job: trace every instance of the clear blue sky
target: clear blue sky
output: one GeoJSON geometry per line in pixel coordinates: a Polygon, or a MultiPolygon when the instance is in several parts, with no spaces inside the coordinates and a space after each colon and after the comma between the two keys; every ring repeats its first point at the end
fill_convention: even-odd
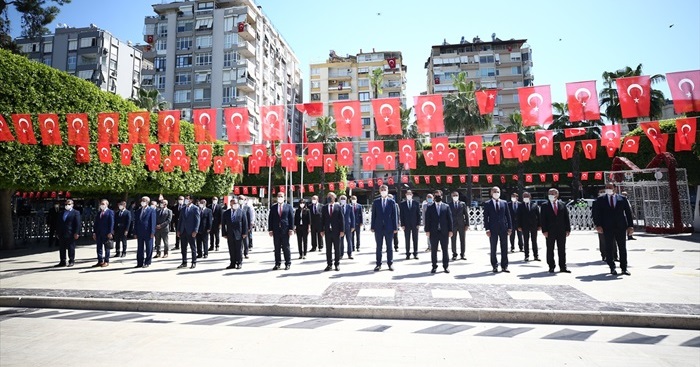
{"type": "MultiPolygon", "coordinates": [[[[294,50],[300,60],[308,97],[309,63],[325,61],[331,48],[341,55],[374,49],[402,51],[408,70],[408,98],[426,90],[426,71],[423,67],[432,45],[441,44],[445,37],[449,43],[458,43],[462,35],[471,40],[475,35],[488,40],[493,32],[501,39],[526,38],[533,51],[535,85],[551,84],[554,101],[565,101],[565,82],[597,79],[600,90],[602,72],[642,63],[645,74],[651,74],[700,69],[700,0],[668,0],[663,2],[650,0],[526,1],[513,0],[487,1],[444,0],[428,2],[409,0],[361,0],[347,1],[325,0],[258,0],[264,11],[294,50]]],[[[77,26],[86,26],[93,23],[122,39],[143,42],[143,16],[154,15],[151,5],[159,0],[74,0],[71,4],[64,6],[56,22],[77,26]]],[[[11,14],[14,36],[18,35],[20,25],[16,14],[11,14]]],[[[667,84],[655,86],[670,98],[667,84]]]]}

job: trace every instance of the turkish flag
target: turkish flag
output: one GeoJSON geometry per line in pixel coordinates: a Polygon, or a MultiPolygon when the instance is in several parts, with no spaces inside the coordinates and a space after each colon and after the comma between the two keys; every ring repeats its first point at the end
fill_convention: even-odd
{"type": "Polygon", "coordinates": [[[363,171],[374,171],[376,168],[376,160],[372,154],[367,153],[362,155],[362,166],[363,171]]]}
{"type": "Polygon", "coordinates": [[[401,181],[402,183],[406,183],[406,185],[409,181],[409,177],[408,176],[402,175],[401,177],[401,181]]]}
{"type": "Polygon", "coordinates": [[[331,182],[331,183],[328,184],[329,190],[331,191],[335,191],[335,184],[331,182]]]}
{"type": "Polygon", "coordinates": [[[368,153],[372,155],[376,161],[381,159],[379,158],[383,155],[384,151],[384,141],[368,141],[367,146],[368,144],[368,153]]]}
{"type": "Polygon", "coordinates": [[[441,184],[442,182],[442,176],[441,176],[437,175],[439,176],[435,176],[435,181],[437,184],[441,184]]]}
{"type": "Polygon", "coordinates": [[[533,144],[523,144],[518,146],[519,150],[519,153],[518,158],[519,162],[524,162],[529,160],[530,159],[531,151],[533,144]]]}
{"type": "Polygon", "coordinates": [[[437,162],[443,162],[447,159],[446,155],[449,148],[449,144],[448,137],[436,137],[431,139],[432,147],[432,151],[434,152],[435,158],[437,162]]]}
{"type": "Polygon", "coordinates": [[[473,174],[475,175],[472,175],[472,183],[478,183],[480,178],[481,177],[477,174],[473,174]]]}
{"type": "Polygon", "coordinates": [[[399,98],[384,98],[380,99],[374,99],[371,101],[378,134],[381,135],[402,135],[402,130],[400,112],[401,107],[399,98]]]}
{"type": "Polygon", "coordinates": [[[174,167],[178,166],[182,167],[184,165],[187,158],[185,148],[183,144],[171,144],[170,147],[170,155],[172,163],[174,167]]]}
{"type": "Polygon", "coordinates": [[[297,159],[295,151],[295,144],[291,143],[281,143],[281,166],[290,170],[297,167],[297,159]]]}
{"type": "Polygon", "coordinates": [[[521,110],[522,120],[523,126],[527,127],[530,126],[544,126],[552,123],[553,118],[552,113],[550,85],[546,85],[544,86],[523,87],[518,88],[519,102],[521,110]]]}
{"type": "Polygon", "coordinates": [[[590,160],[595,160],[596,158],[597,146],[597,140],[593,139],[589,139],[591,140],[582,140],[581,142],[584,154],[586,158],[590,160]]]}
{"type": "Polygon", "coordinates": [[[337,160],[338,164],[344,166],[352,166],[354,162],[353,147],[353,142],[336,142],[337,160]]]}
{"type": "Polygon", "coordinates": [[[423,152],[423,156],[425,160],[425,165],[428,166],[437,166],[437,160],[436,160],[434,152],[431,150],[424,150],[423,152]]]}
{"type": "Polygon", "coordinates": [[[586,128],[568,128],[564,130],[565,136],[566,138],[570,138],[585,135],[586,133],[586,128]]]}
{"type": "Polygon", "coordinates": [[[334,173],[335,171],[335,155],[333,154],[324,154],[324,172],[327,173],[334,173]]]}
{"type": "Polygon", "coordinates": [[[228,140],[231,143],[241,142],[242,143],[249,143],[251,139],[248,122],[249,120],[248,108],[235,108],[233,107],[224,109],[224,114],[226,125],[228,140]]]}
{"type": "Polygon", "coordinates": [[[396,67],[396,58],[387,58],[386,60],[388,65],[390,69],[395,69],[396,67]]]}
{"type": "Polygon", "coordinates": [[[558,173],[554,173],[553,175],[552,173],[552,177],[554,182],[558,182],[559,180],[559,175],[558,173]]]}
{"type": "Polygon", "coordinates": [[[414,182],[415,184],[419,184],[420,182],[420,176],[413,176],[414,182]]]}
{"type": "Polygon", "coordinates": [[[129,112],[128,117],[129,143],[136,144],[149,144],[150,118],[150,113],[146,111],[140,112],[129,112]]]}
{"type": "Polygon", "coordinates": [[[113,158],[112,153],[111,146],[109,143],[103,142],[99,142],[97,145],[98,155],[100,162],[109,164],[113,163],[113,158]]]}
{"type": "Polygon", "coordinates": [[[497,146],[494,146],[490,147],[485,147],[487,162],[490,165],[499,165],[501,161],[501,147],[497,146]]]}
{"type": "Polygon", "coordinates": [[[223,174],[225,171],[225,166],[224,157],[220,156],[215,156],[217,157],[213,157],[213,172],[216,174],[223,174]]]}
{"type": "Polygon", "coordinates": [[[85,145],[89,144],[90,140],[89,133],[89,122],[88,115],[84,113],[73,113],[69,114],[66,114],[66,120],[68,128],[68,145],[85,145]]]}
{"type": "Polygon", "coordinates": [[[620,125],[606,125],[601,128],[601,145],[604,146],[609,157],[614,157],[615,153],[619,147],[621,139],[620,134],[620,125]]]}
{"type": "Polygon", "coordinates": [[[388,152],[383,154],[382,161],[382,165],[383,163],[384,170],[395,170],[396,168],[396,157],[394,152],[388,152]]]}
{"type": "MultiPolygon", "coordinates": [[[[358,183],[358,188],[363,189],[365,185],[365,182],[363,180],[359,180],[358,183]]],[[[310,191],[313,192],[313,190],[310,191]]]]}
{"type": "Polygon", "coordinates": [[[252,159],[252,157],[249,157],[248,162],[248,174],[259,174],[260,172],[260,163],[257,159],[252,159]]]}
{"type": "Polygon", "coordinates": [[[133,145],[131,144],[121,144],[120,147],[121,157],[120,155],[121,164],[125,166],[127,166],[131,164],[131,160],[133,155],[133,145]]]}
{"type": "Polygon", "coordinates": [[[411,168],[415,167],[416,163],[415,140],[409,139],[403,139],[399,141],[399,162],[403,164],[408,164],[411,168]]]}
{"type": "Polygon", "coordinates": [[[448,149],[446,156],[445,163],[446,167],[454,168],[458,168],[459,166],[459,159],[458,150],[456,149],[448,149]]]}
{"type": "Polygon", "coordinates": [[[279,141],[285,140],[284,127],[285,129],[284,110],[285,105],[274,105],[272,106],[261,106],[260,114],[262,121],[263,140],[268,141],[281,140],[279,141]]]}
{"type": "Polygon", "coordinates": [[[46,146],[51,145],[62,145],[62,140],[60,132],[60,128],[58,124],[59,120],[58,116],[55,114],[39,114],[38,117],[42,140],[42,144],[46,146]]]}
{"type": "Polygon", "coordinates": [[[459,178],[460,183],[466,183],[466,175],[460,175],[459,178]]]}
{"type": "Polygon", "coordinates": [[[586,181],[588,180],[588,176],[589,176],[588,172],[582,172],[580,177],[581,181],[586,181]]]}
{"type": "Polygon", "coordinates": [[[419,133],[444,133],[443,105],[442,95],[434,94],[435,95],[414,96],[414,104],[419,133]]]}
{"type": "Polygon", "coordinates": [[[311,117],[318,117],[323,115],[323,102],[309,102],[311,103],[296,104],[296,109],[303,113],[307,114],[311,117]]]}
{"type": "MultiPolygon", "coordinates": [[[[179,127],[180,114],[180,110],[170,110],[166,111],[158,111],[158,139],[161,144],[175,143],[179,143],[180,135],[180,125],[179,127]]],[[[196,115],[198,110],[195,110],[195,117],[196,115]]],[[[195,132],[197,129],[197,125],[195,125],[195,132]]]]}
{"type": "Polygon", "coordinates": [[[536,148],[536,156],[553,156],[553,131],[549,130],[539,130],[535,132],[536,148]]]}
{"type": "Polygon", "coordinates": [[[212,161],[212,146],[207,144],[198,144],[198,169],[201,171],[207,171],[211,165],[212,161]]]}
{"type": "Polygon", "coordinates": [[[430,176],[423,176],[424,181],[426,184],[430,184],[430,176]]]}
{"type": "Polygon", "coordinates": [[[13,122],[18,141],[22,144],[27,144],[36,145],[37,143],[33,128],[33,125],[30,114],[14,114],[10,117],[12,117],[13,122]]]}
{"type": "Polygon", "coordinates": [[[238,146],[234,144],[226,144],[223,149],[223,153],[224,163],[226,167],[233,169],[239,159],[238,146]]]}
{"type": "Polygon", "coordinates": [[[517,181],[519,180],[519,176],[517,174],[513,174],[515,175],[512,175],[512,179],[513,181],[517,181]]]}
{"type": "Polygon", "coordinates": [[[693,71],[689,71],[669,73],[666,74],[666,78],[671,92],[676,114],[683,114],[689,112],[696,112],[700,111],[700,92],[694,92],[695,86],[700,87],[700,70],[695,70],[693,71]]]}
{"type": "Polygon", "coordinates": [[[6,121],[2,115],[0,115],[0,142],[13,141],[15,140],[6,121]]]}
{"type": "Polygon", "coordinates": [[[180,166],[182,171],[185,172],[189,172],[190,170],[190,158],[186,156],[182,159],[180,166]]]}
{"type": "Polygon", "coordinates": [[[252,193],[252,195],[257,195],[258,191],[258,188],[254,186],[251,191],[252,193]]]}
{"type": "Polygon", "coordinates": [[[594,177],[595,180],[602,180],[603,176],[603,173],[599,171],[597,172],[595,172],[594,177]]]}
{"type": "Polygon", "coordinates": [[[482,89],[474,93],[476,98],[479,110],[481,115],[485,115],[493,113],[495,105],[497,94],[498,93],[497,89],[482,89]]]}
{"type": "Polygon", "coordinates": [[[697,128],[697,123],[696,118],[685,118],[681,119],[676,119],[675,151],[687,151],[691,150],[692,145],[696,142],[697,128]]]}
{"type": "Polygon", "coordinates": [[[649,76],[635,76],[619,78],[615,80],[623,119],[624,118],[629,118],[646,117],[650,115],[650,106],[651,102],[650,97],[650,80],[649,76]]]}
{"type": "Polygon", "coordinates": [[[195,142],[199,143],[206,142],[213,142],[217,140],[216,111],[215,109],[195,109],[193,112],[193,119],[195,142]]]}
{"type": "Polygon", "coordinates": [[[334,116],[336,121],[336,128],[338,137],[360,137],[362,134],[361,106],[359,101],[338,101],[333,103],[334,116]]]}
{"type": "Polygon", "coordinates": [[[240,189],[239,187],[235,187],[233,191],[234,195],[239,195],[240,193],[240,189]]]}
{"type": "Polygon", "coordinates": [[[483,160],[483,138],[480,134],[475,136],[465,136],[464,140],[465,148],[466,161],[468,167],[474,167],[478,166],[480,161],[483,160]]]}
{"type": "Polygon", "coordinates": [[[546,180],[546,174],[544,173],[540,173],[539,176],[541,182],[545,182],[546,180]]]}
{"type": "Polygon", "coordinates": [[[273,144],[273,149],[271,149],[271,152],[273,152],[269,155],[267,155],[265,163],[268,168],[271,168],[275,166],[275,164],[277,157],[275,151],[274,146],[273,144]]]}
{"type": "Polygon", "coordinates": [[[305,159],[306,159],[306,164],[310,167],[321,167],[323,164],[323,143],[308,143],[308,154],[305,159]]]}
{"type": "Polygon", "coordinates": [[[154,171],[158,170],[161,163],[161,152],[160,145],[156,144],[146,144],[145,160],[149,170],[154,171]]]}
{"type": "Polygon", "coordinates": [[[172,159],[169,157],[165,157],[163,160],[163,172],[173,172],[174,168],[174,165],[172,159]]]}
{"type": "Polygon", "coordinates": [[[531,174],[526,174],[525,177],[525,182],[530,183],[534,182],[533,181],[533,175],[531,174]]]}
{"type": "Polygon", "coordinates": [[[600,115],[599,106],[596,85],[596,81],[586,81],[582,82],[567,83],[566,86],[568,107],[569,109],[569,118],[570,122],[574,122],[594,120],[600,120],[600,115]]]}
{"type": "Polygon", "coordinates": [[[572,158],[575,147],[576,142],[572,141],[567,141],[565,142],[560,142],[560,152],[563,160],[567,160],[572,158]]]}
{"type": "Polygon", "coordinates": [[[667,134],[662,134],[658,121],[654,121],[652,122],[640,123],[640,127],[643,131],[652,144],[657,154],[661,153],[666,151],[666,140],[664,136],[667,134]]]}
{"type": "Polygon", "coordinates": [[[503,157],[507,159],[513,159],[518,158],[517,147],[518,149],[518,144],[517,133],[504,133],[499,135],[503,154],[503,157]]]}
{"type": "Polygon", "coordinates": [[[88,144],[76,144],[76,163],[81,164],[85,164],[90,162],[90,154],[88,144]]]}
{"type": "Polygon", "coordinates": [[[639,146],[640,136],[626,136],[623,141],[622,146],[621,152],[624,153],[632,153],[636,154],[638,152],[639,146]]]}
{"type": "Polygon", "coordinates": [[[248,159],[256,160],[258,163],[260,167],[265,166],[267,149],[265,145],[263,144],[253,144],[251,147],[251,155],[248,159]]]}
{"type": "Polygon", "coordinates": [[[120,114],[115,112],[113,113],[98,113],[98,142],[104,142],[114,144],[118,144],[118,133],[120,114]]]}
{"type": "Polygon", "coordinates": [[[486,174],[487,183],[492,183],[493,181],[493,175],[489,175],[491,174],[487,175],[486,174]]]}

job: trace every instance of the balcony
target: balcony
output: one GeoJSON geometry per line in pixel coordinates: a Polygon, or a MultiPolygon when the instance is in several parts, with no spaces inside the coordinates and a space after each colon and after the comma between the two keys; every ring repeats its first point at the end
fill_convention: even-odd
{"type": "Polygon", "coordinates": [[[242,77],[237,79],[237,88],[244,92],[251,92],[255,91],[255,87],[256,85],[255,81],[249,78],[245,77],[242,77]]]}
{"type": "Polygon", "coordinates": [[[382,84],[382,88],[385,89],[401,89],[405,87],[400,81],[386,81],[382,84]]]}
{"type": "Polygon", "coordinates": [[[238,52],[242,55],[249,58],[254,58],[256,54],[255,46],[250,42],[244,40],[240,40],[238,44],[238,52]]]}
{"type": "Polygon", "coordinates": [[[328,77],[329,79],[344,80],[351,80],[352,78],[352,74],[350,69],[346,70],[338,71],[330,71],[328,77]]]}
{"type": "Polygon", "coordinates": [[[248,41],[254,41],[256,38],[257,34],[254,27],[252,25],[244,23],[243,26],[242,31],[239,31],[238,34],[239,37],[248,41]]]}
{"type": "Polygon", "coordinates": [[[236,15],[246,15],[245,22],[250,24],[255,23],[257,18],[256,14],[252,8],[256,5],[251,2],[243,6],[237,6],[231,7],[225,10],[225,16],[236,15]]]}

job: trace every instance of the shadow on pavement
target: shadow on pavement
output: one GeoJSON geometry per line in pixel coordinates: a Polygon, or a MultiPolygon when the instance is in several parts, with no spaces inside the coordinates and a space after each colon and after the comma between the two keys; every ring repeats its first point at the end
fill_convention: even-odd
{"type": "Polygon", "coordinates": [[[474,278],[492,276],[494,276],[498,273],[494,273],[491,271],[484,271],[484,272],[469,274],[457,275],[456,274],[455,279],[463,279],[474,278]]]}
{"type": "Polygon", "coordinates": [[[257,274],[270,272],[272,270],[266,269],[262,269],[258,270],[244,271],[239,271],[231,272],[223,274],[224,276],[239,275],[244,275],[257,274]]]}
{"type": "Polygon", "coordinates": [[[303,276],[311,275],[315,275],[323,273],[323,269],[319,269],[319,270],[295,273],[286,272],[282,274],[279,275],[278,278],[292,277],[303,276]]]}
{"type": "Polygon", "coordinates": [[[89,270],[80,271],[81,275],[83,273],[93,273],[106,272],[119,271],[123,271],[127,269],[116,267],[111,267],[106,269],[102,268],[97,268],[89,270]]]}
{"type": "Polygon", "coordinates": [[[393,276],[392,279],[396,280],[411,279],[417,278],[428,277],[437,275],[437,273],[435,274],[429,272],[431,271],[427,270],[426,271],[418,273],[409,274],[393,276]]]}
{"type": "Polygon", "coordinates": [[[518,275],[518,278],[523,279],[545,278],[553,277],[557,275],[557,273],[549,273],[546,269],[541,272],[532,273],[528,274],[524,274],[518,275]]]}
{"type": "Polygon", "coordinates": [[[374,271],[372,270],[364,270],[362,271],[346,273],[341,273],[343,272],[336,273],[330,276],[330,278],[334,278],[334,279],[347,277],[351,277],[367,275],[374,273],[374,271]]]}
{"type": "Polygon", "coordinates": [[[202,274],[206,273],[219,272],[224,270],[226,269],[220,268],[215,268],[213,269],[191,270],[187,271],[181,271],[176,274],[179,275],[187,275],[202,274]]]}
{"type": "Polygon", "coordinates": [[[617,276],[606,273],[604,274],[589,275],[576,277],[576,279],[577,279],[583,282],[604,281],[609,281],[620,280],[622,277],[618,275],[617,276]]]}

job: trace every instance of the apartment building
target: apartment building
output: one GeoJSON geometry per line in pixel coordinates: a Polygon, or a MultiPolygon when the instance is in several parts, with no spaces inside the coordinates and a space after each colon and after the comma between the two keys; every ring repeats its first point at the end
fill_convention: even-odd
{"type": "Polygon", "coordinates": [[[53,34],[44,35],[38,39],[20,38],[15,40],[23,52],[28,58],[66,72],[93,83],[102,89],[119,95],[125,98],[130,98],[136,96],[140,87],[142,63],[142,52],[130,43],[121,41],[105,30],[99,28],[93,24],[87,27],[77,28],[68,26],[64,24],[58,24],[53,34]]]}
{"type": "MultiPolygon", "coordinates": [[[[254,143],[262,143],[259,110],[260,105],[286,105],[286,117],[293,142],[301,141],[302,116],[293,106],[303,100],[302,77],[298,60],[291,48],[264,13],[252,0],[224,0],[196,1],[179,1],[153,5],[156,15],[145,17],[144,40],[147,44],[144,58],[153,63],[153,70],[143,70],[143,88],[156,88],[175,109],[180,109],[182,120],[191,120],[193,108],[217,108],[218,136],[225,139],[226,133],[222,107],[247,107],[250,116],[249,129],[254,143]]],[[[248,153],[248,146],[241,147],[241,153],[248,153]]]]}
{"type": "MultiPolygon", "coordinates": [[[[367,142],[376,139],[370,99],[396,97],[401,98],[404,108],[405,104],[406,75],[407,67],[403,63],[402,53],[398,51],[379,51],[365,52],[361,51],[355,55],[338,56],[333,50],[325,63],[310,64],[310,98],[312,102],[319,101],[324,103],[324,115],[333,116],[332,102],[336,101],[349,100],[359,100],[361,104],[363,130],[361,138],[353,138],[354,143],[355,164],[352,169],[350,178],[357,179],[371,179],[373,172],[362,172],[360,155],[367,152],[367,142]],[[382,92],[376,97],[370,85],[370,78],[373,70],[378,68],[384,69],[383,77],[382,92]]],[[[315,126],[315,119],[311,119],[310,126],[315,126]]]]}

